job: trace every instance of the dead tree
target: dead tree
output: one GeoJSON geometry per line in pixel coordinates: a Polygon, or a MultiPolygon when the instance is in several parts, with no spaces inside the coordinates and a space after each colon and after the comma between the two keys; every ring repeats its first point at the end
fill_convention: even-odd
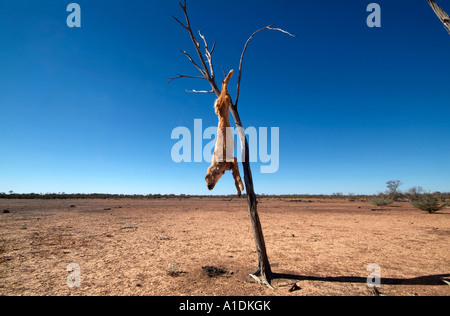
{"type": "MultiPolygon", "coordinates": [[[[270,283],[273,277],[266,249],[263,232],[257,210],[257,199],[254,191],[252,174],[250,166],[249,146],[238,110],[243,63],[246,51],[250,42],[256,34],[265,30],[272,30],[281,32],[294,37],[296,36],[281,29],[269,25],[254,32],[246,42],[240,60],[236,99],[230,107],[230,111],[234,119],[241,143],[241,147],[243,154],[243,163],[244,179],[247,196],[248,206],[255,240],[258,259],[258,267],[250,276],[260,283],[265,284],[270,287],[270,283]]],[[[193,32],[187,10],[187,4],[185,0],[184,4],[180,3],[186,22],[182,23],[179,19],[173,17],[188,33],[194,45],[196,53],[198,57],[199,63],[186,51],[181,51],[189,60],[200,73],[200,76],[177,75],[177,77],[170,78],[169,83],[174,80],[186,78],[191,79],[203,79],[209,82],[212,90],[206,91],[200,91],[194,90],[185,92],[192,93],[211,93],[219,96],[221,92],[216,83],[216,75],[212,56],[215,48],[215,41],[211,48],[204,35],[199,31],[198,33],[204,45],[205,55],[202,54],[200,44],[193,32]]]]}
{"type": "Polygon", "coordinates": [[[450,18],[448,14],[444,11],[436,4],[434,0],[427,0],[433,10],[438,17],[441,21],[449,34],[450,34],[450,18]]]}

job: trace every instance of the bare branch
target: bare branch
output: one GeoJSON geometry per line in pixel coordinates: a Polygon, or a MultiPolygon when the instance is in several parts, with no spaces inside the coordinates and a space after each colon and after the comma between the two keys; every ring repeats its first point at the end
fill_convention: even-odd
{"type": "MultiPolygon", "coordinates": [[[[214,81],[215,77],[214,66],[212,60],[212,54],[209,50],[208,46],[207,41],[204,35],[203,36],[201,32],[199,29],[199,34],[202,39],[203,39],[205,47],[206,54],[205,55],[207,59],[207,61],[209,65],[211,76],[211,77],[214,81]]],[[[214,46],[213,49],[215,47],[215,43],[214,42],[214,46]]]]}
{"type": "MultiPolygon", "coordinates": [[[[217,96],[221,94],[215,82],[214,78],[214,74],[209,70],[207,65],[203,56],[200,50],[200,45],[198,41],[193,34],[191,25],[187,10],[187,1],[185,0],[183,5],[182,3],[179,4],[183,11],[185,16],[186,21],[186,25],[185,25],[175,18],[175,20],[183,26],[183,28],[187,30],[195,47],[196,51],[201,62],[202,68],[197,65],[190,56],[188,57],[195,66],[201,71],[205,78],[211,85],[214,92],[217,96]]],[[[209,55],[211,54],[207,49],[209,55]]],[[[189,56],[187,53],[185,55],[189,56]]],[[[211,63],[210,65],[212,65],[212,61],[211,63]]]]}
{"type": "Polygon", "coordinates": [[[214,90],[208,91],[204,91],[190,90],[186,90],[186,93],[200,93],[211,94],[215,93],[214,90]]]}
{"type": "Polygon", "coordinates": [[[444,11],[432,0],[427,0],[430,5],[435,13],[444,25],[444,26],[450,35],[450,18],[448,14],[444,11]]]}
{"type": "Polygon", "coordinates": [[[278,28],[273,28],[272,26],[274,25],[269,25],[254,32],[247,41],[244,47],[241,57],[240,61],[239,72],[237,88],[237,94],[235,102],[234,107],[237,108],[239,100],[240,94],[240,87],[242,75],[242,69],[244,57],[249,44],[255,35],[262,31],[267,30],[272,30],[281,32],[293,37],[297,37],[294,35],[282,29],[278,28]]]}
{"type": "Polygon", "coordinates": [[[225,71],[222,65],[222,69],[224,78],[227,76],[225,71]]]}
{"type": "Polygon", "coordinates": [[[172,16],[183,28],[187,29],[187,28],[179,19],[174,16],[172,16]]]}
{"type": "Polygon", "coordinates": [[[190,61],[202,74],[207,80],[206,75],[206,74],[204,70],[198,65],[197,65],[193,59],[186,51],[182,51],[180,49],[180,52],[182,52],[190,61]]]}
{"type": "Polygon", "coordinates": [[[281,32],[286,34],[290,36],[295,38],[296,37],[298,36],[296,35],[294,35],[282,29],[278,28],[267,27],[267,29],[281,32]]]}
{"type": "Polygon", "coordinates": [[[205,77],[201,76],[189,76],[177,74],[177,77],[175,77],[169,78],[169,80],[166,86],[167,87],[172,81],[186,78],[189,79],[205,79],[205,77]]]}
{"type": "Polygon", "coordinates": [[[212,55],[215,49],[216,45],[216,41],[214,41],[213,46],[210,52],[211,56],[212,55]]]}

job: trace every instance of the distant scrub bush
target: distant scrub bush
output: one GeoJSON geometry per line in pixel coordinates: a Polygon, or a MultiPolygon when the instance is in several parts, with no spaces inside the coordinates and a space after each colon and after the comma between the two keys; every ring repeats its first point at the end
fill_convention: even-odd
{"type": "Polygon", "coordinates": [[[370,199],[370,203],[376,206],[386,206],[391,204],[395,201],[393,199],[388,196],[384,195],[385,194],[380,194],[380,195],[373,197],[370,199]]]}
{"type": "Polygon", "coordinates": [[[446,206],[446,204],[440,205],[439,206],[439,202],[440,198],[437,195],[428,193],[424,194],[422,194],[418,196],[415,200],[411,202],[412,205],[417,208],[421,210],[426,211],[430,213],[434,213],[442,209],[446,206]]]}

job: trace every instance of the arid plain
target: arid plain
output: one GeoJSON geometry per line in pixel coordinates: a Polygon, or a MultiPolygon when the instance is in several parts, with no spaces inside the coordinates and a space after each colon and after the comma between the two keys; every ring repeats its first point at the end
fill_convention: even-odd
{"type": "Polygon", "coordinates": [[[257,284],[247,275],[256,268],[256,254],[250,220],[245,199],[229,198],[199,198],[181,199],[168,199],[7,200],[0,200],[0,295],[87,295],[238,296],[374,295],[373,291],[367,287],[368,266],[374,262],[381,268],[381,285],[377,294],[392,296],[411,296],[450,295],[450,286],[443,281],[450,279],[450,209],[445,209],[435,214],[429,214],[414,208],[408,203],[396,203],[387,207],[377,207],[364,200],[326,199],[299,199],[261,198],[258,205],[270,261],[274,272],[286,275],[272,281],[273,289],[257,284]],[[66,270],[73,263],[80,267],[79,275],[80,287],[69,287],[72,273],[66,270]],[[225,273],[211,278],[203,268],[208,266],[222,269],[225,273]]]}

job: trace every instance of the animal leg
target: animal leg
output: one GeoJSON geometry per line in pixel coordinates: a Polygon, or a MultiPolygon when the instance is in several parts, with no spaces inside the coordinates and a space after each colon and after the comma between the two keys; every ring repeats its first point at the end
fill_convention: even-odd
{"type": "Polygon", "coordinates": [[[241,197],[241,192],[244,191],[244,186],[241,179],[239,169],[238,163],[236,157],[235,160],[232,164],[231,162],[232,167],[232,169],[231,167],[233,177],[235,181],[235,185],[238,192],[238,196],[241,197]]]}

